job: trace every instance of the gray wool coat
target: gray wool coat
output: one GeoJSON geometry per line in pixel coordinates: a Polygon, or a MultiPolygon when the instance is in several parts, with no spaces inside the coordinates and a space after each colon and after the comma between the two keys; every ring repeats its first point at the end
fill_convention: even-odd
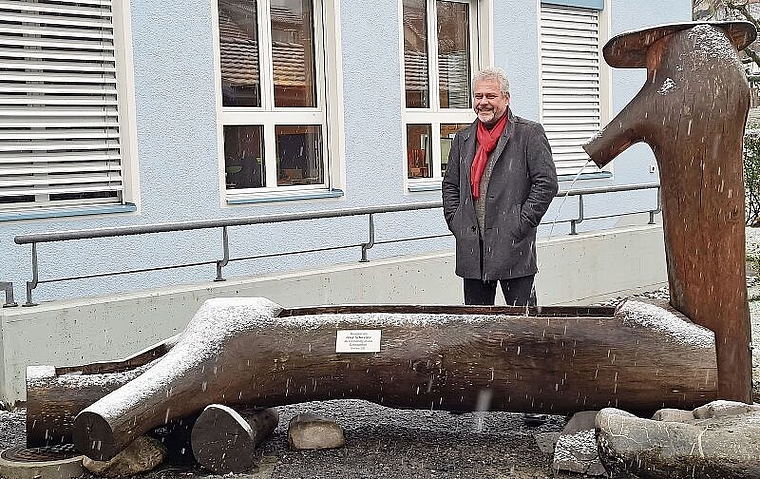
{"type": "Polygon", "coordinates": [[[442,182],[443,210],[445,219],[456,240],[456,274],[464,278],[490,280],[509,279],[531,275],[538,271],[535,244],[537,227],[558,190],[556,170],[545,131],[541,125],[514,115],[508,110],[508,123],[493,152],[498,157],[491,174],[487,190],[480,195],[486,195],[484,230],[482,236],[483,251],[470,183],[470,173],[477,146],[477,120],[456,135],[453,141],[445,174],[442,182]]]}

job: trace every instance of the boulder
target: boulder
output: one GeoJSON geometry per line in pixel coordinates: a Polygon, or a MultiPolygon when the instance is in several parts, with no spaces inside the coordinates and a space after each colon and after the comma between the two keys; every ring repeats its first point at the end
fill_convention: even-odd
{"type": "Polygon", "coordinates": [[[110,477],[130,476],[150,471],[163,462],[167,454],[166,448],[159,440],[145,436],[140,436],[114,457],[107,461],[95,461],[85,456],[83,466],[92,473],[99,476],[110,477]]]}
{"type": "Polygon", "coordinates": [[[674,422],[689,423],[695,419],[693,412],[679,409],[667,408],[658,410],[652,417],[652,420],[659,421],[674,422]]]}
{"type": "Polygon", "coordinates": [[[753,412],[760,413],[760,405],[756,404],[747,404],[733,401],[717,400],[700,407],[694,409],[692,413],[694,418],[699,419],[716,418],[740,415],[753,412]]]}
{"type": "Polygon", "coordinates": [[[293,417],[289,423],[288,436],[288,441],[291,448],[298,450],[307,450],[337,448],[345,445],[345,440],[342,427],[333,421],[308,413],[304,413],[293,417]]]}
{"type": "Polygon", "coordinates": [[[566,471],[595,476],[606,475],[606,471],[599,460],[595,438],[595,418],[598,411],[583,411],[575,414],[565,426],[557,441],[555,446],[552,466],[555,471],[566,471]]]}
{"type": "Polygon", "coordinates": [[[596,437],[600,458],[606,469],[615,477],[628,477],[632,474],[643,479],[744,479],[760,478],[760,407],[727,401],[716,401],[691,411],[691,419],[687,411],[677,415],[671,412],[658,412],[654,417],[682,418],[681,422],[669,420],[664,421],[639,418],[624,411],[612,408],[603,409],[596,417],[596,437]]]}
{"type": "Polygon", "coordinates": [[[533,436],[540,451],[545,454],[549,455],[554,453],[556,444],[561,434],[560,432],[544,432],[534,434],[533,436]]]}

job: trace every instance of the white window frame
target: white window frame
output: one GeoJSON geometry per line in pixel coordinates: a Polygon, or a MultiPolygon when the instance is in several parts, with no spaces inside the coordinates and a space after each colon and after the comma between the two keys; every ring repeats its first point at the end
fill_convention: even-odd
{"type": "MultiPolygon", "coordinates": [[[[113,0],[102,4],[110,7],[110,26],[113,33],[115,89],[116,126],[117,134],[109,140],[116,146],[110,148],[118,151],[118,165],[112,165],[108,181],[114,184],[105,189],[117,188],[117,196],[110,198],[91,198],[51,201],[48,194],[35,195],[35,202],[0,203],[0,221],[7,219],[25,219],[132,211],[139,200],[139,186],[137,158],[136,124],[132,62],[130,0],[113,0]]],[[[86,155],[77,160],[77,150],[64,154],[71,159],[56,166],[36,161],[32,155],[28,164],[16,163],[5,164],[6,171],[41,171],[35,174],[34,182],[38,185],[31,189],[53,187],[57,184],[69,184],[61,178],[54,178],[43,172],[72,166],[87,160],[86,155]]],[[[64,127],[57,130],[59,140],[43,134],[48,130],[37,130],[35,151],[39,154],[48,151],[55,152],[53,142],[87,139],[86,130],[72,127],[70,135],[64,127]],[[45,148],[45,142],[50,142],[50,148],[45,148]]],[[[5,15],[24,15],[38,11],[65,13],[70,10],[76,16],[76,7],[65,4],[44,6],[33,2],[17,1],[8,3],[8,7],[19,5],[5,15]]],[[[81,19],[73,15],[69,21],[65,16],[57,21],[74,29],[81,23],[81,19]]],[[[24,182],[19,183],[11,176],[0,176],[0,180],[8,188],[14,188],[16,183],[23,187],[24,182]]],[[[79,118],[76,114],[77,103],[66,103],[68,118],[79,118]]],[[[11,143],[18,141],[5,134],[6,145],[2,150],[13,155],[11,143]]],[[[40,110],[50,109],[49,118],[55,118],[53,99],[51,98],[40,110]]],[[[0,118],[0,126],[15,131],[10,124],[3,125],[0,118]]],[[[97,174],[93,173],[76,174],[81,178],[97,174]]],[[[79,105],[86,105],[92,101],[83,100],[79,105]]],[[[76,187],[68,186],[71,192],[76,192],[76,187]]],[[[42,69],[42,77],[49,71],[42,69]]],[[[30,65],[31,71],[38,67],[30,65]]],[[[82,55],[82,59],[93,55],[82,55]]],[[[78,72],[71,70],[74,76],[78,72]]]]}
{"type": "MultiPolygon", "coordinates": [[[[609,68],[603,60],[602,48],[609,36],[609,5],[602,10],[590,8],[539,2],[539,92],[541,101],[540,120],[547,133],[560,179],[588,178],[593,179],[609,176],[612,166],[608,165],[601,171],[589,158],[581,146],[609,122],[611,111],[611,92],[609,68]],[[567,73],[556,70],[559,66],[552,63],[544,49],[545,40],[562,36],[562,21],[556,22],[557,17],[596,17],[596,66],[583,70],[567,61],[567,73]],[[596,89],[596,94],[562,103],[548,100],[550,94],[558,92],[558,83],[566,80],[569,87],[575,81],[585,81],[591,89],[596,89]],[[575,129],[576,133],[565,133],[575,129]]],[[[583,21],[566,23],[572,26],[567,29],[566,44],[571,44],[571,37],[580,38],[578,45],[582,45],[583,21]]],[[[566,96],[571,97],[575,94],[568,91],[566,96]]],[[[586,46],[585,53],[590,53],[586,46]]]]}
{"type": "MultiPolygon", "coordinates": [[[[450,108],[440,108],[439,94],[437,46],[437,35],[430,32],[437,32],[436,0],[426,0],[427,14],[428,46],[429,108],[406,108],[406,92],[404,52],[403,0],[399,0],[398,7],[400,21],[399,36],[401,73],[400,86],[402,94],[402,132],[403,170],[406,189],[411,192],[440,189],[442,180],[441,169],[442,160],[441,156],[440,133],[441,124],[469,124],[476,119],[472,107],[458,109],[450,108]],[[411,124],[431,125],[431,134],[433,138],[431,155],[432,178],[409,178],[407,155],[407,127],[411,124]]],[[[470,32],[469,37],[471,69],[470,77],[484,65],[493,64],[492,40],[492,30],[487,22],[492,16],[492,0],[481,1],[473,0],[448,0],[450,1],[469,4],[470,32]]]]}
{"type": "Polygon", "coordinates": [[[342,163],[344,143],[342,122],[338,121],[338,112],[342,103],[342,89],[338,81],[341,71],[339,42],[340,34],[340,21],[337,0],[313,0],[316,107],[274,107],[274,83],[272,77],[272,58],[270,22],[270,0],[257,0],[257,22],[259,41],[259,61],[261,97],[261,107],[223,107],[221,72],[221,55],[219,33],[219,14],[217,1],[213,0],[214,27],[215,75],[219,176],[219,183],[222,205],[253,203],[284,200],[342,196],[341,188],[345,181],[345,172],[342,163]],[[322,142],[323,184],[277,186],[276,144],[275,126],[314,125],[321,127],[322,142]],[[265,186],[238,190],[226,188],[224,144],[224,126],[263,126],[263,144],[265,159],[265,186]]]}
{"type": "Polygon", "coordinates": [[[137,125],[135,99],[136,94],[135,89],[131,25],[131,0],[118,0],[113,4],[114,18],[115,39],[117,51],[117,86],[119,98],[119,123],[121,131],[122,173],[124,182],[123,201],[128,204],[136,205],[138,212],[140,208],[140,188],[138,144],[137,139],[137,125]]]}

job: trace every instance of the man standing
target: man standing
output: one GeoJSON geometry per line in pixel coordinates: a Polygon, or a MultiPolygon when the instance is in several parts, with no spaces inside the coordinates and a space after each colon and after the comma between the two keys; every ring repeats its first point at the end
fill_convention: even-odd
{"type": "Polygon", "coordinates": [[[493,305],[498,281],[508,305],[536,305],[533,280],[537,270],[535,241],[537,227],[558,190],[556,171],[548,141],[542,125],[514,115],[509,108],[509,82],[502,69],[488,68],[477,73],[473,80],[473,101],[477,119],[468,127],[457,134],[453,141],[442,185],[444,217],[456,240],[456,275],[463,277],[465,305],[493,305]]]}

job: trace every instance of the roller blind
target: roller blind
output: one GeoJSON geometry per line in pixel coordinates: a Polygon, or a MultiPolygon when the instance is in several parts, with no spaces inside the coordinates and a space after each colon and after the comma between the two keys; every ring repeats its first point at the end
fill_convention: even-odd
{"type": "Polygon", "coordinates": [[[542,3],[558,5],[579,7],[588,8],[599,10],[604,10],[604,0],[542,0],[542,3]]]}
{"type": "Polygon", "coordinates": [[[123,186],[113,20],[111,0],[0,0],[0,209],[16,209],[100,203],[121,203],[123,186]]]}
{"type": "Polygon", "coordinates": [[[542,121],[552,148],[558,175],[574,175],[599,171],[593,163],[587,164],[588,156],[582,148],[583,144],[598,131],[601,125],[599,16],[596,10],[542,4],[540,26],[541,62],[541,97],[542,121]]]}

